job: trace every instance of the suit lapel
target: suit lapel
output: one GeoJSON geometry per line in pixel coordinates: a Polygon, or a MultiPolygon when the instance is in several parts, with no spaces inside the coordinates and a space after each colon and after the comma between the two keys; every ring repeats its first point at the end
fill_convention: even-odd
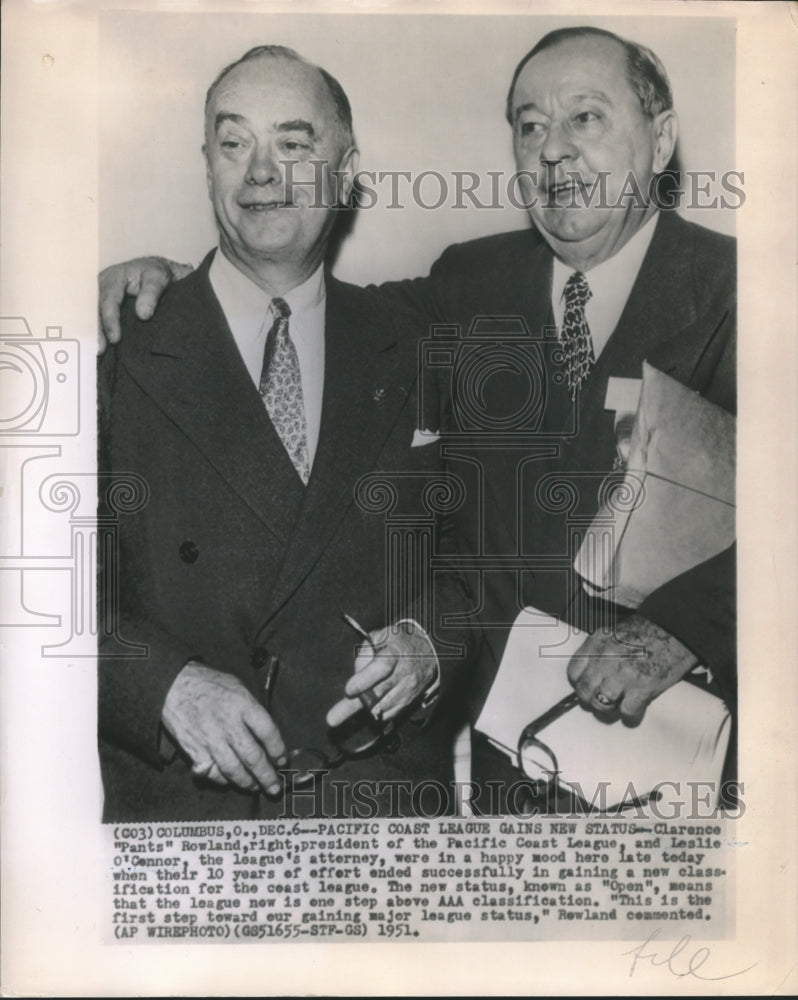
{"type": "MultiPolygon", "coordinates": [[[[640,378],[642,361],[661,362],[658,366],[667,373],[689,377],[704,348],[706,340],[688,346],[679,335],[693,327],[699,319],[693,269],[694,251],[685,242],[691,238],[688,227],[672,213],[661,213],[652,241],[617,326],[596,367],[597,374],[611,366],[613,375],[640,378]]],[[[707,330],[706,338],[710,337],[713,331],[707,330]]]]}
{"type": "Polygon", "coordinates": [[[569,466],[591,468],[600,457],[595,450],[596,442],[607,435],[602,417],[609,378],[613,376],[641,379],[643,359],[685,384],[690,384],[716,329],[710,325],[697,329],[699,319],[693,269],[694,249],[685,243],[691,238],[688,226],[672,213],[661,213],[651,244],[616,328],[586,381],[580,396],[580,433],[573,445],[569,466]]]}
{"type": "Polygon", "coordinates": [[[726,287],[720,284],[716,299],[708,299],[706,287],[699,288],[695,265],[698,255],[695,232],[674,213],[663,213],[658,224],[658,232],[652,242],[652,266],[647,272],[640,293],[643,300],[647,294],[657,298],[656,308],[666,321],[659,326],[658,339],[648,338],[645,360],[684,384],[701,391],[705,388],[706,372],[713,374],[718,355],[723,349],[725,342],[721,333],[729,319],[729,301],[726,287]]]}
{"type": "MultiPolygon", "coordinates": [[[[545,327],[553,322],[551,307],[552,256],[546,245],[533,230],[517,236],[525,237],[512,243],[508,249],[511,253],[499,261],[486,262],[486,276],[485,303],[491,303],[493,315],[523,317],[533,338],[541,338],[545,327]]],[[[478,302],[476,306],[484,311],[484,304],[480,307],[478,302]]]]}
{"type": "Polygon", "coordinates": [[[282,606],[310,572],[330,542],[335,531],[354,500],[356,484],[362,476],[375,470],[379,455],[403,407],[408,403],[415,378],[417,330],[402,338],[375,294],[343,284],[328,276],[325,330],[325,373],[321,428],[313,469],[269,609],[270,618],[282,606]]]}
{"type": "Polygon", "coordinates": [[[245,367],[208,279],[209,256],[198,271],[175,287],[173,295],[164,302],[152,324],[157,323],[153,337],[141,336],[142,348],[127,356],[125,362],[131,375],[267,527],[284,543],[288,540],[304,490],[245,367]]]}

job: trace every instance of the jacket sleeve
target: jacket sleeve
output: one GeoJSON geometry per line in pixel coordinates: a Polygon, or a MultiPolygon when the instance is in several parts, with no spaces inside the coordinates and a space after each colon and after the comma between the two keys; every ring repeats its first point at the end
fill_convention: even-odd
{"type": "MultiPolygon", "coordinates": [[[[473,613],[474,603],[466,576],[456,564],[459,551],[456,515],[450,510],[436,516],[432,557],[436,565],[425,581],[423,596],[414,603],[411,617],[423,626],[434,647],[438,659],[440,684],[435,704],[445,700],[451,708],[455,700],[466,699],[470,685],[471,670],[481,639],[479,629],[459,624],[455,621],[473,613]]],[[[420,374],[426,384],[423,391],[424,413],[419,415],[419,421],[429,428],[440,432],[444,437],[451,421],[448,383],[435,368],[420,374]]],[[[457,505],[458,480],[442,463],[441,468],[452,480],[449,486],[442,487],[444,493],[451,489],[450,501],[457,505]]],[[[438,448],[438,443],[427,446],[438,448]]]]}
{"type": "MultiPolygon", "coordinates": [[[[437,655],[440,674],[440,687],[436,701],[460,701],[468,697],[472,668],[479,643],[479,630],[446,622],[450,619],[461,617],[473,611],[474,603],[465,579],[457,570],[443,567],[433,577],[431,582],[434,622],[428,622],[425,627],[437,655]]],[[[439,526],[439,546],[436,555],[442,563],[456,554],[456,539],[454,527],[450,520],[443,520],[439,526]]]]}
{"type": "Polygon", "coordinates": [[[161,734],[161,713],[167,693],[178,674],[189,660],[198,658],[196,652],[156,627],[125,615],[115,616],[106,615],[104,627],[113,620],[118,636],[124,637],[124,646],[116,636],[104,636],[100,643],[98,653],[98,731],[102,739],[135,754],[156,767],[162,767],[164,762],[159,753],[159,738],[161,734]],[[139,656],[134,653],[135,647],[139,647],[139,656]]]}
{"type": "Polygon", "coordinates": [[[384,283],[379,286],[380,293],[388,296],[399,306],[423,317],[428,322],[449,322],[456,311],[457,302],[455,285],[450,289],[446,280],[450,276],[457,276],[459,267],[459,245],[453,245],[446,249],[432,265],[429,276],[384,283]]]}
{"type": "Polygon", "coordinates": [[[126,609],[120,595],[124,579],[124,566],[120,565],[120,541],[113,529],[103,529],[109,509],[109,497],[118,478],[112,465],[110,439],[110,407],[116,375],[116,351],[109,347],[98,363],[98,543],[97,611],[99,627],[98,660],[98,732],[102,739],[136,754],[156,767],[163,767],[163,762],[158,752],[161,713],[168,690],[184,665],[199,653],[167,632],[126,609]]]}
{"type": "Polygon", "coordinates": [[[712,671],[730,708],[734,708],[736,701],[736,547],[732,546],[717,556],[682,574],[656,590],[639,606],[638,613],[666,630],[686,646],[712,671]]]}
{"type": "MultiPolygon", "coordinates": [[[[649,595],[637,610],[641,615],[663,628],[688,647],[713,674],[730,709],[735,710],[737,685],[736,660],[736,546],[732,545],[726,550],[665,584],[649,595]]],[[[687,383],[694,390],[732,414],[736,414],[736,310],[734,300],[734,287],[723,284],[711,300],[706,315],[720,317],[720,321],[715,323],[687,383]]]]}

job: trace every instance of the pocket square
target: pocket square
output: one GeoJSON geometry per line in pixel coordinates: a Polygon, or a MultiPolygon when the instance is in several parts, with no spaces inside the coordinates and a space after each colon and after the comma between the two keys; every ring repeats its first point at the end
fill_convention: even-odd
{"type": "Polygon", "coordinates": [[[438,431],[415,429],[413,439],[411,445],[412,448],[419,447],[434,443],[440,439],[440,432],[438,431]]]}

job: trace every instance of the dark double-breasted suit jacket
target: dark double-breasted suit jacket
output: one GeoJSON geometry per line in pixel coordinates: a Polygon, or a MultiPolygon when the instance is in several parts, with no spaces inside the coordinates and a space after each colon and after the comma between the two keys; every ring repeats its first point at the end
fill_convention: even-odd
{"type": "MultiPolygon", "coordinates": [[[[99,362],[100,513],[111,482],[134,476],[147,501],[135,512],[119,513],[102,561],[103,630],[99,678],[100,754],[105,793],[105,819],[232,818],[285,813],[285,803],[195,781],[182,754],[165,764],[159,722],[165,695],[184,663],[193,658],[238,677],[261,698],[266,654],[281,660],[271,705],[287,746],[330,749],[324,714],[339,699],[352,672],[357,635],[341,618],[346,611],[368,630],[384,626],[388,614],[426,617],[420,597],[424,575],[413,562],[413,524],[432,547],[444,544],[439,522],[433,522],[425,486],[441,477],[436,443],[411,448],[416,426],[416,343],[423,332],[411,317],[374,294],[327,277],[324,398],[319,442],[309,485],[302,486],[243,364],[208,280],[209,257],[198,271],[169,290],[152,321],[140,323],[130,309],[124,314],[122,343],[106,352],[99,362]],[[406,569],[396,567],[409,551],[406,569]]],[[[452,699],[467,688],[458,659],[441,659],[441,691],[437,706],[421,720],[404,721],[399,751],[345,764],[329,776],[350,784],[327,799],[323,809],[365,815],[374,810],[372,790],[366,787],[361,805],[352,802],[352,782],[450,778],[451,742],[458,715],[452,699]]],[[[462,604],[459,582],[441,579],[437,590],[440,607],[462,604]]],[[[407,793],[399,805],[381,802],[380,811],[409,811],[407,793]]],[[[305,796],[292,808],[321,811],[317,801],[305,796]]],[[[442,809],[428,795],[423,810],[442,809]]]]}
{"type": "MultiPolygon", "coordinates": [[[[486,642],[474,690],[472,711],[477,714],[491,686],[512,621],[522,606],[531,605],[593,627],[609,609],[580,599],[580,582],[569,570],[583,528],[599,508],[599,488],[617,456],[613,414],[604,408],[609,376],[640,379],[644,360],[729,411],[735,412],[735,241],[663,211],[620,320],[573,404],[559,379],[551,291],[553,256],[535,230],[499,235],[449,247],[433,267],[430,278],[392,285],[390,292],[443,324],[441,346],[458,337],[461,377],[454,360],[452,378],[453,418],[442,447],[450,469],[464,480],[468,499],[456,514],[462,565],[469,566],[473,611],[460,622],[483,630],[486,642]],[[497,363],[480,386],[463,344],[492,342],[497,363]],[[531,373],[517,359],[532,356],[531,373]],[[480,427],[480,412],[505,421],[485,420],[480,427]],[[445,325],[457,324],[454,334],[445,325]]],[[[735,573],[732,549],[652,593],[638,611],[687,644],[713,672],[729,705],[736,699],[735,573]]]]}

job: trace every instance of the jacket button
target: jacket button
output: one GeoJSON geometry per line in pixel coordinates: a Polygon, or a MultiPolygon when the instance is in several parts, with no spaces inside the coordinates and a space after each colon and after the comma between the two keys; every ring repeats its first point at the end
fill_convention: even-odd
{"type": "Polygon", "coordinates": [[[186,563],[190,564],[195,562],[198,558],[200,553],[198,547],[194,541],[190,540],[186,540],[179,546],[179,554],[181,559],[186,563]]]}
{"type": "Polygon", "coordinates": [[[251,663],[253,668],[257,670],[261,669],[265,666],[271,656],[266,649],[262,647],[255,647],[252,656],[251,663]]]}

